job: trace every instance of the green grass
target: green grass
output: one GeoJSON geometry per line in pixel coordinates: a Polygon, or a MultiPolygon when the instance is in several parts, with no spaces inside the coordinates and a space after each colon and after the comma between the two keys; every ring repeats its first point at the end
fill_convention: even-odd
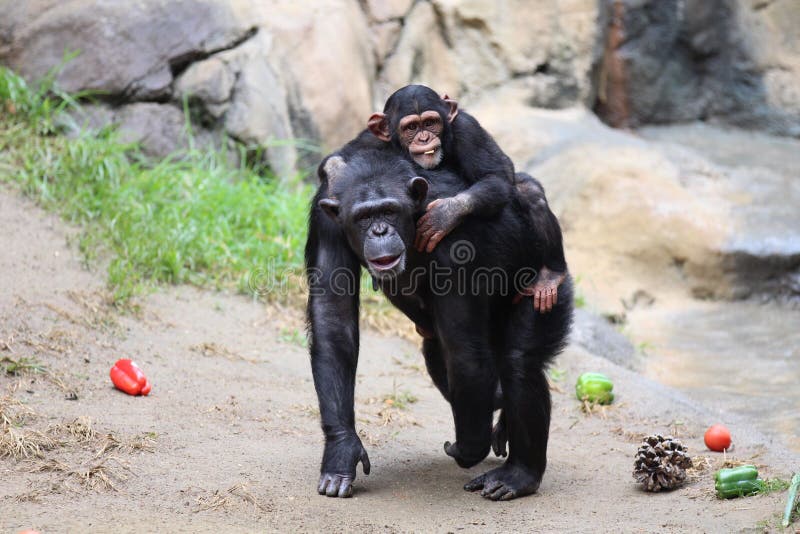
{"type": "Polygon", "coordinates": [[[780,492],[784,491],[788,489],[790,485],[790,481],[778,478],[772,478],[763,480],[759,487],[758,494],[769,494],[775,492],[780,492]]]}
{"type": "Polygon", "coordinates": [[[81,228],[79,247],[89,261],[100,258],[108,264],[108,283],[116,303],[124,303],[154,283],[187,284],[217,288],[234,287],[245,292],[264,294],[282,288],[290,292],[302,277],[302,250],[306,233],[306,218],[311,189],[296,178],[283,180],[261,174],[249,166],[232,166],[222,154],[192,148],[179,156],[156,162],[145,160],[136,145],[120,143],[116,131],[82,132],[70,137],[61,134],[70,119],[64,111],[79,108],[74,97],[53,91],[52,74],[36,87],[30,87],[10,70],[0,67],[0,181],[15,184],[27,195],[81,228]]]}
{"type": "Polygon", "coordinates": [[[407,409],[409,405],[418,402],[418,397],[407,391],[398,391],[396,383],[393,382],[393,392],[384,396],[383,399],[384,404],[403,410],[407,409]]]}

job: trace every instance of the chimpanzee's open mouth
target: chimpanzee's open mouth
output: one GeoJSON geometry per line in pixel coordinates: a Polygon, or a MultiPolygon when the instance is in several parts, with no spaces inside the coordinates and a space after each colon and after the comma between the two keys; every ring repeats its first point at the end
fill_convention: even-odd
{"type": "Polygon", "coordinates": [[[401,260],[402,254],[396,255],[388,255],[372,259],[367,260],[371,268],[376,271],[386,271],[391,269],[395,267],[401,260]]]}

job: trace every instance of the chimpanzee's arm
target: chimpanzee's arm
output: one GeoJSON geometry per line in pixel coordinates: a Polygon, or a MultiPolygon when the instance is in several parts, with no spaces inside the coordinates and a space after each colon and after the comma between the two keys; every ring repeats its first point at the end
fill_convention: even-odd
{"type": "Polygon", "coordinates": [[[534,309],[540,312],[549,312],[558,300],[558,287],[566,277],[567,267],[564,254],[562,234],[557,218],[549,208],[543,188],[539,182],[526,173],[518,173],[516,188],[522,205],[527,212],[529,221],[537,237],[537,248],[541,257],[541,266],[534,284],[521,292],[521,296],[532,296],[534,309]]]}
{"type": "Polygon", "coordinates": [[[352,493],[352,482],[356,476],[356,466],[360,460],[366,475],[370,467],[368,456],[356,433],[354,423],[354,391],[359,345],[359,328],[358,324],[360,263],[348,247],[346,239],[338,225],[327,217],[317,205],[318,200],[327,195],[323,184],[314,200],[311,211],[306,249],[306,263],[309,291],[307,314],[312,372],[318,398],[325,443],[318,492],[330,496],[349,497],[352,493]]]}
{"type": "Polygon", "coordinates": [[[487,217],[494,215],[506,205],[516,193],[514,189],[515,180],[513,164],[510,159],[500,148],[488,132],[482,128],[475,118],[462,111],[452,123],[453,142],[444,165],[472,185],[454,197],[435,200],[428,205],[426,213],[419,220],[415,245],[418,250],[425,250],[429,252],[468,215],[487,217]]]}

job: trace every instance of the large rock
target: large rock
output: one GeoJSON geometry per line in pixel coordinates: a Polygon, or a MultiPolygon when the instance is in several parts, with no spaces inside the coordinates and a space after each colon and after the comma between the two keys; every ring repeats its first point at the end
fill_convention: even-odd
{"type": "Polygon", "coordinates": [[[114,115],[113,122],[118,125],[120,132],[120,140],[124,142],[136,142],[142,145],[145,153],[156,158],[162,158],[188,146],[188,140],[186,134],[184,115],[179,109],[173,106],[154,103],[134,103],[129,105],[122,106],[114,115]]]}
{"type": "MultiPolygon", "coordinates": [[[[372,89],[375,67],[366,17],[357,0],[322,0],[311,3],[282,0],[257,4],[256,16],[259,25],[272,36],[272,47],[268,55],[271,65],[280,75],[287,97],[293,131],[296,137],[310,140],[320,145],[323,151],[336,148],[353,137],[363,128],[371,111],[372,89]]],[[[320,160],[319,153],[313,159],[320,160]]]]}
{"type": "Polygon", "coordinates": [[[605,57],[597,64],[598,109],[612,124],[629,126],[713,118],[719,118],[736,124],[767,129],[777,133],[800,136],[800,43],[796,29],[800,26],[800,8],[795,0],[754,1],[750,0],[602,0],[601,25],[605,26],[605,57]]]}
{"type": "Polygon", "coordinates": [[[0,60],[29,79],[37,79],[62,62],[66,52],[80,53],[58,74],[57,80],[62,88],[68,91],[98,91],[102,95],[119,99],[145,100],[166,97],[170,94],[174,71],[179,70],[193,60],[233,46],[251,34],[253,24],[234,9],[232,3],[213,0],[141,0],[134,2],[118,2],[114,0],[80,0],[19,2],[15,0],[1,0],[0,5],[0,33],[7,44],[0,51],[0,60]]]}
{"type": "MultiPolygon", "coordinates": [[[[98,97],[116,107],[133,102],[155,103],[135,122],[130,110],[124,112],[124,123],[132,125],[147,152],[159,154],[164,148],[150,143],[172,129],[184,98],[188,98],[202,129],[226,133],[253,148],[263,147],[272,166],[283,175],[291,173],[297,158],[296,139],[328,151],[347,141],[362,128],[372,108],[372,82],[376,65],[366,16],[356,0],[329,0],[306,4],[281,0],[254,2],[242,0],[141,0],[130,4],[106,0],[31,1],[23,3],[0,0],[0,60],[30,79],[37,79],[61,63],[64,51],[81,50],[80,54],[66,65],[56,79],[61,88],[71,91],[97,91],[98,97]],[[145,135],[139,130],[149,124],[155,128],[153,135],[145,135]],[[154,110],[163,111],[163,121],[155,120],[154,110]]],[[[403,4],[399,2],[379,16],[391,17],[403,4]]],[[[305,161],[310,164],[320,156],[316,153],[305,161]]],[[[165,146],[181,146],[179,139],[165,146]]]]}
{"type": "Polygon", "coordinates": [[[590,72],[596,37],[596,0],[575,0],[556,2],[513,0],[494,2],[479,0],[435,0],[431,2],[417,2],[405,18],[399,42],[389,53],[378,76],[379,90],[376,96],[380,102],[397,87],[413,82],[430,85],[437,90],[468,101],[495,90],[499,86],[511,84],[524,89],[523,104],[558,108],[592,101],[592,93],[590,72]]]}
{"type": "Polygon", "coordinates": [[[574,274],[580,278],[579,289],[600,309],[616,314],[652,296],[662,300],[678,294],[706,298],[742,298],[757,295],[795,299],[800,295],[800,185],[794,178],[800,165],[800,141],[747,131],[699,124],[648,128],[637,135],[610,129],[585,109],[541,110],[516,105],[513,90],[500,91],[501,98],[485,98],[469,108],[515,161],[517,169],[528,171],[544,183],[549,200],[565,231],[568,259],[574,274]]]}

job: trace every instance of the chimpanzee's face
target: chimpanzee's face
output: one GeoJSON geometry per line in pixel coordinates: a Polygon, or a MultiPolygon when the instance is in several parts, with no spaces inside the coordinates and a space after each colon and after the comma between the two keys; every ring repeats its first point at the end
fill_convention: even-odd
{"type": "Polygon", "coordinates": [[[406,149],[413,160],[424,169],[432,169],[437,167],[443,158],[442,142],[440,137],[444,126],[444,122],[438,112],[433,110],[427,110],[419,114],[410,114],[403,117],[399,120],[397,135],[402,146],[406,149]]]}
{"type": "Polygon", "coordinates": [[[449,139],[452,135],[450,128],[458,113],[457,103],[446,95],[440,98],[431,88],[419,85],[410,85],[398,90],[388,99],[383,113],[375,113],[369,118],[367,127],[375,136],[384,141],[393,143],[407,153],[412,160],[424,169],[436,169],[443,160],[445,148],[449,146],[445,139],[449,139]]]}
{"type": "Polygon", "coordinates": [[[426,196],[428,188],[428,182],[420,177],[410,177],[404,172],[382,173],[380,168],[373,167],[367,172],[377,172],[375,175],[364,176],[364,165],[354,164],[346,167],[356,167],[352,173],[342,168],[330,190],[331,197],[320,201],[320,206],[342,226],[352,249],[361,259],[373,277],[380,280],[389,280],[405,272],[407,251],[413,246],[416,231],[415,216],[426,196]]]}

